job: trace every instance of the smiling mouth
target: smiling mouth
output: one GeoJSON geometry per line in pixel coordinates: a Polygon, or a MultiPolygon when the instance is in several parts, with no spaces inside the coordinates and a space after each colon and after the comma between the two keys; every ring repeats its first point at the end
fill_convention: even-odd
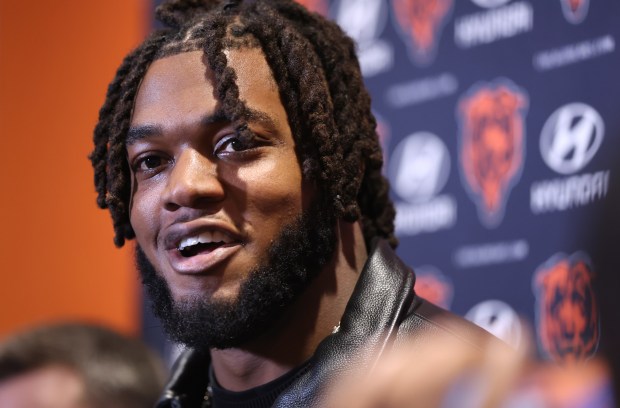
{"type": "Polygon", "coordinates": [[[183,257],[187,258],[192,257],[199,254],[207,253],[211,252],[225,244],[224,242],[219,242],[215,243],[200,243],[184,248],[183,249],[179,248],[179,252],[183,257]]]}
{"type": "Polygon", "coordinates": [[[180,255],[186,258],[192,257],[201,254],[209,253],[221,247],[232,243],[232,240],[225,234],[215,231],[207,231],[196,235],[187,237],[182,239],[179,243],[177,248],[180,255]]]}

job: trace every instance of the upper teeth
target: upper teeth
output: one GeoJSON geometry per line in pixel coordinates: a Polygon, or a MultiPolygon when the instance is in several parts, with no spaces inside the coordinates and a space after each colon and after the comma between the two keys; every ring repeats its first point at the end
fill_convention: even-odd
{"type": "Polygon", "coordinates": [[[221,232],[215,231],[206,231],[197,235],[184,238],[180,241],[178,248],[179,250],[183,250],[188,247],[202,243],[204,244],[209,243],[220,242],[229,243],[230,239],[227,235],[221,232]]]}

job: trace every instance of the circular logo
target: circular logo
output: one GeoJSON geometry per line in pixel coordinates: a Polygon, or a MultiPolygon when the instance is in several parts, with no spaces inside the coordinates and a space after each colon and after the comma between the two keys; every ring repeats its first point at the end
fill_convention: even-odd
{"type": "Polygon", "coordinates": [[[543,159],[548,166],[555,171],[562,174],[571,174],[580,170],[590,162],[600,147],[604,136],[604,123],[598,112],[590,106],[583,103],[572,103],[563,106],[556,110],[545,123],[540,137],[540,150],[543,159]]]}
{"type": "Polygon", "coordinates": [[[511,0],[473,0],[471,1],[480,7],[487,8],[492,8],[500,6],[505,4],[509,2],[511,0]]]}
{"type": "Polygon", "coordinates": [[[465,318],[481,327],[516,348],[521,344],[522,338],[522,330],[521,323],[517,314],[509,305],[499,300],[487,300],[476,305],[466,313],[465,318]]]}
{"type": "Polygon", "coordinates": [[[385,27],[387,20],[387,12],[386,5],[383,0],[337,0],[332,5],[330,14],[335,17],[336,22],[347,34],[353,38],[360,47],[364,48],[364,45],[377,39],[385,27]]]}
{"type": "Polygon", "coordinates": [[[440,192],[447,182],[450,170],[450,159],[448,150],[440,138],[430,132],[417,132],[406,137],[396,146],[392,155],[389,175],[394,191],[403,199],[414,203],[427,201],[440,192]]]}

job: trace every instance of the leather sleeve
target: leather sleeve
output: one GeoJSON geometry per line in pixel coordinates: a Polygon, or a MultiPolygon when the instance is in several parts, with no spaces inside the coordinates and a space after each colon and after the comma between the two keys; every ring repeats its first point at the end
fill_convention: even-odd
{"type": "Polygon", "coordinates": [[[491,342],[505,346],[507,350],[512,350],[509,346],[492,334],[471,322],[453,313],[439,307],[416,295],[407,317],[401,324],[397,339],[398,344],[427,341],[432,340],[433,336],[443,333],[455,337],[477,349],[481,349],[491,342]]]}

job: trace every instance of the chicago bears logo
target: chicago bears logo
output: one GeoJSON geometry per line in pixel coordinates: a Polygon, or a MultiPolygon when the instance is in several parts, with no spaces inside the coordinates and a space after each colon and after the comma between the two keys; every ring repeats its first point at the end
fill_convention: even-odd
{"type": "Polygon", "coordinates": [[[510,80],[501,79],[489,84],[479,84],[471,88],[460,101],[458,105],[459,133],[459,155],[463,182],[478,208],[478,213],[482,223],[489,228],[496,227],[502,220],[509,191],[516,184],[521,173],[525,151],[524,119],[528,103],[526,93],[518,88],[510,80]]]}
{"type": "Polygon", "coordinates": [[[452,281],[433,266],[423,266],[415,269],[416,278],[415,287],[415,293],[425,299],[433,303],[446,309],[450,308],[453,299],[454,287],[452,281]]]}
{"type": "Polygon", "coordinates": [[[576,253],[569,257],[563,254],[557,254],[539,268],[536,272],[533,279],[533,286],[536,299],[536,308],[537,328],[539,343],[543,352],[551,359],[557,362],[576,362],[592,356],[596,350],[599,342],[599,314],[592,285],[593,272],[586,254],[576,253]]]}
{"type": "Polygon", "coordinates": [[[408,47],[410,55],[414,63],[421,65],[428,65],[435,59],[439,37],[447,19],[453,8],[453,0],[392,0],[393,13],[397,22],[398,30],[408,47]]]}
{"type": "Polygon", "coordinates": [[[307,8],[307,9],[311,11],[316,12],[326,17],[328,10],[328,0],[295,0],[300,4],[307,8]]]}
{"type": "Polygon", "coordinates": [[[580,23],[584,20],[587,15],[589,6],[589,0],[561,0],[562,10],[565,17],[568,21],[574,24],[580,23]]]}

